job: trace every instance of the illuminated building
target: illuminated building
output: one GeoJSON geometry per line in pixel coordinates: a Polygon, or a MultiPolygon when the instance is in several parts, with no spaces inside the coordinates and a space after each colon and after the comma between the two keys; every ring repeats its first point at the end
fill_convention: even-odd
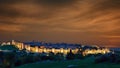
{"type": "MultiPolygon", "coordinates": [[[[44,53],[42,52],[47,53],[48,53],[52,52],[56,54],[56,53],[60,53],[67,54],[69,51],[70,53],[70,49],[75,55],[79,50],[84,52],[81,53],[85,56],[89,54],[97,54],[102,53],[100,54],[105,54],[110,52],[110,50],[106,48],[102,48],[102,49],[96,46],[97,47],[86,46],[82,46],[82,48],[80,48],[80,49],[76,47],[77,48],[72,48],[72,46],[70,47],[60,47],[60,45],[58,46],[57,44],[57,48],[55,47],[49,46],[51,47],[44,47],[46,46],[40,43],[40,46],[36,45],[39,43],[35,43],[37,44],[30,46],[32,45],[28,45],[20,42],[16,42],[13,40],[12,39],[11,45],[14,45],[20,49],[18,50],[27,49],[25,50],[31,52],[44,53]]],[[[4,42],[3,44],[5,45],[7,43],[4,42]]]]}

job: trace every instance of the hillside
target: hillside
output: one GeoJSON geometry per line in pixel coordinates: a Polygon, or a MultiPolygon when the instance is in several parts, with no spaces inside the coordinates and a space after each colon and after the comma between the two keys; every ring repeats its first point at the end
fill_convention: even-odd
{"type": "Polygon", "coordinates": [[[18,48],[13,45],[3,45],[5,46],[0,46],[0,50],[18,50],[18,48]]]}

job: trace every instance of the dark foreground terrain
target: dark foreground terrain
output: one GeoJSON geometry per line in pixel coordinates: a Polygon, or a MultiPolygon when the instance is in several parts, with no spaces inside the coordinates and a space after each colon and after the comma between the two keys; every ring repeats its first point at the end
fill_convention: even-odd
{"type": "Polygon", "coordinates": [[[76,60],[64,61],[56,62],[58,61],[54,62],[49,62],[51,61],[47,62],[42,62],[34,63],[23,65],[19,67],[15,67],[18,68],[120,68],[120,64],[110,63],[105,62],[103,63],[97,63],[99,64],[94,63],[93,58],[87,58],[89,59],[80,60],[76,60]],[[73,66],[75,67],[70,67],[73,66]]]}

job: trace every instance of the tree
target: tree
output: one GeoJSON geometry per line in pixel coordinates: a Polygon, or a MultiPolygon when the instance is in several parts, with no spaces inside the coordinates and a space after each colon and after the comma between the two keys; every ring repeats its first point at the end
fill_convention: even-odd
{"type": "Polygon", "coordinates": [[[57,53],[55,56],[55,60],[62,61],[60,60],[64,60],[64,56],[63,53],[57,53]]]}
{"type": "Polygon", "coordinates": [[[50,52],[48,58],[50,60],[54,60],[55,58],[55,54],[52,52],[50,52]]]}
{"type": "Polygon", "coordinates": [[[0,46],[0,49],[3,50],[20,50],[14,45],[3,45],[5,46],[0,46]]]}
{"type": "Polygon", "coordinates": [[[70,50],[70,51],[66,56],[67,61],[68,60],[72,60],[76,58],[75,57],[73,53],[72,54],[72,50],[70,50]]]}

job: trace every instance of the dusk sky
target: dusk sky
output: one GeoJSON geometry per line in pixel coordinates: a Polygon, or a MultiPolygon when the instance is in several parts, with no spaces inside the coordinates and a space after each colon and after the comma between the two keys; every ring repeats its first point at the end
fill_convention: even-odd
{"type": "Polygon", "coordinates": [[[76,43],[95,45],[111,47],[116,47],[116,46],[120,47],[120,0],[0,0],[0,41],[6,41],[14,39],[14,40],[25,41],[30,41],[34,40],[39,41],[52,42],[57,43],[57,42],[76,43]]]}

